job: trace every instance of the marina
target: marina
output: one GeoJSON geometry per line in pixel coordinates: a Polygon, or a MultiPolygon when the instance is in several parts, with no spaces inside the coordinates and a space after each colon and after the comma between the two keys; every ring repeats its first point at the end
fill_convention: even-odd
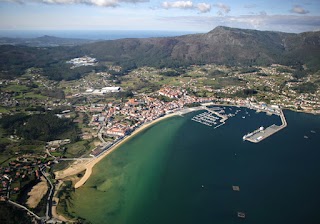
{"type": "Polygon", "coordinates": [[[220,119],[212,113],[208,112],[204,112],[202,113],[197,115],[192,118],[191,120],[208,126],[212,126],[217,124],[217,120],[220,119]]]}
{"type": "Polygon", "coordinates": [[[215,129],[225,124],[225,122],[228,118],[228,116],[223,114],[225,113],[225,112],[223,108],[219,107],[213,107],[211,108],[206,106],[202,106],[201,109],[206,110],[208,110],[207,111],[197,115],[190,119],[193,121],[209,126],[209,127],[214,126],[215,129]]]}

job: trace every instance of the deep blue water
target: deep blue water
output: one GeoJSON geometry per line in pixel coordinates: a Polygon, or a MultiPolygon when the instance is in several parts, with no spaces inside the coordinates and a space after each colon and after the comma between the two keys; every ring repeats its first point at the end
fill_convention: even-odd
{"type": "Polygon", "coordinates": [[[92,223],[135,224],[147,223],[158,224],[168,223],[181,224],[224,224],[237,223],[260,224],[320,224],[319,202],[320,198],[319,190],[320,182],[320,116],[285,111],[288,124],[286,128],[257,144],[241,140],[243,135],[260,127],[281,123],[280,118],[274,115],[270,116],[241,107],[241,112],[235,117],[230,118],[226,124],[216,129],[191,121],[192,116],[202,112],[196,112],[180,117],[171,118],[155,125],[123,145],[95,167],[93,175],[84,186],[76,190],[70,210],[73,214],[86,218],[92,223]],[[245,212],[247,218],[241,219],[236,216],[238,211],[245,212]],[[238,185],[241,191],[237,192],[232,190],[232,185],[238,185]]]}

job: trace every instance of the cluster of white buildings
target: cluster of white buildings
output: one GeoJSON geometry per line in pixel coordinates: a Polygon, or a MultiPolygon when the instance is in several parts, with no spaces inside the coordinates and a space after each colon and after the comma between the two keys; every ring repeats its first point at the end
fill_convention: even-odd
{"type": "Polygon", "coordinates": [[[96,58],[89,57],[87,56],[83,56],[85,57],[75,58],[70,60],[65,63],[73,64],[73,67],[71,67],[72,69],[77,67],[84,66],[93,66],[95,65],[97,61],[96,58]]]}
{"type": "Polygon", "coordinates": [[[104,87],[101,89],[93,89],[91,88],[86,90],[84,94],[93,95],[103,95],[107,93],[121,92],[119,91],[121,91],[121,87],[104,87]]]}

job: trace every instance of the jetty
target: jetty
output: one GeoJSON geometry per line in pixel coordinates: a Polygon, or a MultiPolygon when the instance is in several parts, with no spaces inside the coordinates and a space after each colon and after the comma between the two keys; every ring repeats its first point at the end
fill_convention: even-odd
{"type": "Polygon", "coordinates": [[[284,115],[282,110],[279,111],[281,112],[275,113],[273,113],[279,116],[280,116],[282,124],[279,126],[274,124],[266,128],[262,127],[261,127],[254,131],[243,136],[243,140],[246,140],[254,143],[258,143],[263,140],[281,130],[287,126],[287,123],[284,115]]]}

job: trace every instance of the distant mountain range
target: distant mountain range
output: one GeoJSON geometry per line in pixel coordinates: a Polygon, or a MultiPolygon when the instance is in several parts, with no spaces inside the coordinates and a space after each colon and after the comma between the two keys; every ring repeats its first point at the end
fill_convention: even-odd
{"type": "Polygon", "coordinates": [[[95,41],[91,40],[83,39],[65,38],[61,38],[52,36],[48,36],[46,35],[41,37],[35,38],[17,38],[1,37],[0,40],[0,45],[23,45],[33,47],[48,47],[67,46],[74,46],[83,44],[87,43],[91,43],[95,41]]]}
{"type": "MultiPolygon", "coordinates": [[[[307,32],[298,34],[230,28],[220,26],[205,34],[195,34],[173,37],[149,38],[132,38],[104,41],[89,43],[84,40],[70,40],[70,43],[77,43],[82,45],[69,47],[47,48],[46,49],[40,48],[16,46],[0,46],[0,75],[7,72],[7,75],[13,64],[20,66],[21,69],[27,67],[41,67],[65,69],[64,63],[66,59],[85,55],[89,55],[96,58],[100,61],[106,61],[116,63],[121,65],[126,69],[142,66],[169,67],[176,67],[197,64],[215,63],[219,64],[249,66],[260,65],[268,65],[273,63],[277,63],[291,66],[306,65],[309,70],[320,70],[320,32],[307,32]]],[[[53,44],[57,41],[62,39],[46,36],[41,38],[36,38],[37,41],[42,41],[53,44]]],[[[64,39],[67,46],[68,41],[64,39]]]]}

